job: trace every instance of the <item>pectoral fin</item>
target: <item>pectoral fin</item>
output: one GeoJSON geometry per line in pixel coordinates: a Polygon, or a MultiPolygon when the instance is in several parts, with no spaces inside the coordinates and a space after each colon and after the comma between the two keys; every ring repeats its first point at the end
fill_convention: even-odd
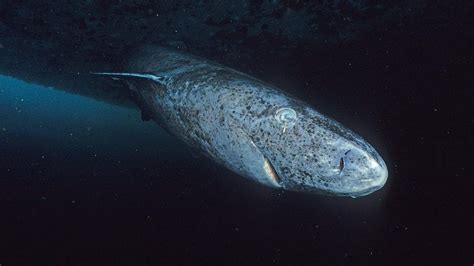
{"type": "Polygon", "coordinates": [[[224,156],[227,161],[227,164],[237,171],[250,178],[268,186],[275,187],[281,187],[279,177],[269,159],[264,156],[264,155],[245,131],[235,127],[230,134],[226,144],[227,150],[224,156]]]}

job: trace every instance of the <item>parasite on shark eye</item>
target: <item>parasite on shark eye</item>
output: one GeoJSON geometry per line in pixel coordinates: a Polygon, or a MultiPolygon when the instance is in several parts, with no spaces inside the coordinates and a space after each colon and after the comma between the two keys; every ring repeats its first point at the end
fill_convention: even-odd
{"type": "Polygon", "coordinates": [[[297,116],[296,111],[291,108],[287,107],[285,107],[277,110],[275,114],[275,118],[277,121],[283,125],[283,133],[285,133],[288,127],[290,127],[294,126],[297,120],[297,116]]]}

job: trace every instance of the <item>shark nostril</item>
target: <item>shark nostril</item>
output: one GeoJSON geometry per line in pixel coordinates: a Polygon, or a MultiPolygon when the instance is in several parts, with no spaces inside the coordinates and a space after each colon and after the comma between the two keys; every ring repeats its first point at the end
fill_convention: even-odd
{"type": "Polygon", "coordinates": [[[339,169],[341,172],[344,168],[344,160],[341,156],[339,163],[339,169]]]}

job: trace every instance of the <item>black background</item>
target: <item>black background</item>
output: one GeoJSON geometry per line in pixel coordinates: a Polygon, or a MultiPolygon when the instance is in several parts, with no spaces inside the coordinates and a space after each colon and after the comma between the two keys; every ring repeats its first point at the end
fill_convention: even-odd
{"type": "Polygon", "coordinates": [[[474,223],[472,159],[473,149],[473,41],[472,18],[466,13],[440,15],[387,32],[366,35],[358,40],[314,51],[309,46],[287,62],[275,62],[274,58],[259,58],[259,63],[248,69],[240,69],[288,90],[362,135],[379,150],[389,168],[389,181],[381,191],[359,199],[340,198],[275,191],[247,181],[203,158],[195,158],[177,141],[175,148],[179,154],[128,154],[122,150],[105,150],[100,158],[92,159],[89,152],[81,148],[81,139],[73,145],[56,146],[35,136],[24,137],[1,143],[0,216],[0,264],[59,265],[125,264],[140,265],[169,264],[218,264],[245,265],[249,264],[332,265],[392,265],[471,265],[474,261],[473,227],[474,223]],[[45,163],[31,165],[44,152],[52,154],[45,163]]]}

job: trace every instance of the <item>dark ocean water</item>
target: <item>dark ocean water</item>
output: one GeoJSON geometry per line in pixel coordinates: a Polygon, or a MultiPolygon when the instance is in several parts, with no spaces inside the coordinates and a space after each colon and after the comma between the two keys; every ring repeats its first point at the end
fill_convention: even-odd
{"type": "Polygon", "coordinates": [[[259,186],[232,173],[193,152],[154,123],[141,121],[139,111],[28,83],[0,75],[0,265],[112,265],[124,263],[134,265],[176,264],[233,265],[273,264],[290,265],[472,265],[474,261],[474,208],[472,164],[473,124],[473,89],[472,40],[462,33],[469,30],[469,25],[450,24],[442,27],[427,23],[382,36],[370,36],[354,43],[332,48],[320,58],[302,56],[295,62],[270,63],[248,70],[258,77],[288,90],[362,135],[381,153],[389,168],[389,179],[384,188],[366,197],[351,199],[279,191],[259,186]]]}

